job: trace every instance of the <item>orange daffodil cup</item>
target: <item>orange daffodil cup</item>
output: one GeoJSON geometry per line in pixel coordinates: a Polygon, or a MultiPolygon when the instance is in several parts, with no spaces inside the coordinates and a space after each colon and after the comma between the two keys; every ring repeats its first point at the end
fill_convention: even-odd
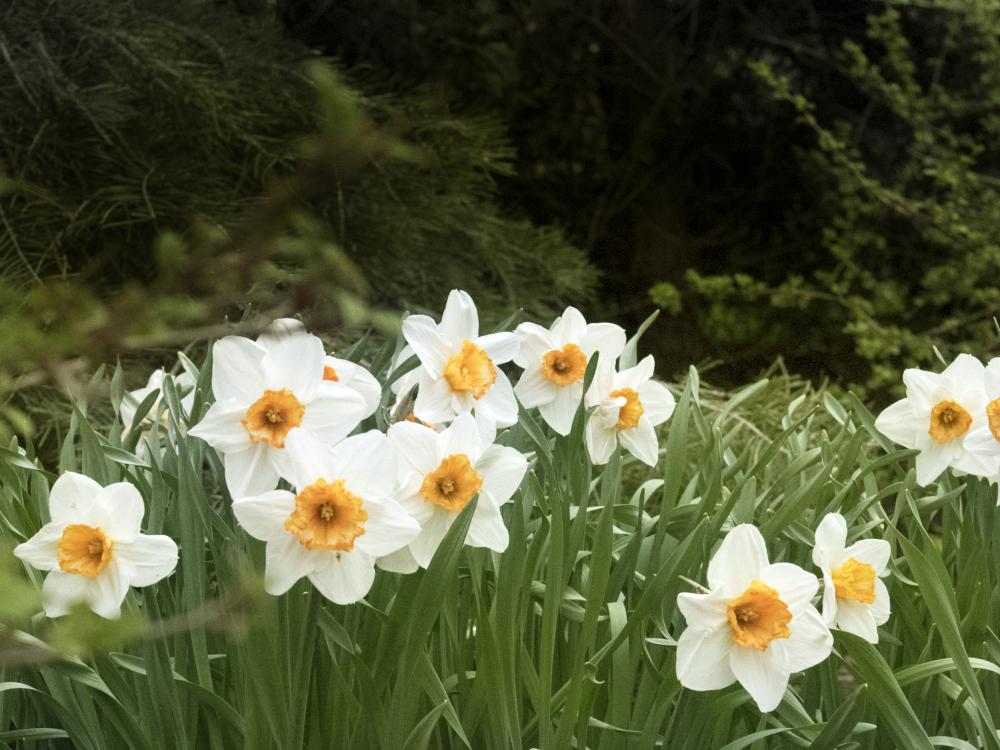
{"type": "Polygon", "coordinates": [[[29,539],[15,548],[14,555],[36,568],[48,572],[42,587],[43,608],[48,617],[57,617],[67,614],[75,604],[83,604],[102,617],[117,618],[129,588],[151,585],[170,575],[176,567],[178,556],[177,544],[167,536],[142,534],[140,530],[145,508],[139,492],[131,483],[119,482],[104,487],[84,475],[67,471],[56,480],[49,493],[49,513],[51,520],[29,539]]]}
{"type": "Polygon", "coordinates": [[[292,431],[299,430],[320,444],[333,445],[352,433],[368,409],[365,398],[358,392],[335,380],[324,379],[326,353],[319,338],[299,330],[288,331],[280,325],[256,342],[243,337],[231,336],[223,338],[213,346],[212,386],[216,401],[202,420],[190,433],[205,440],[223,455],[227,486],[233,498],[258,495],[275,487],[281,474],[287,438],[292,431]]]}
{"type": "Polygon", "coordinates": [[[610,323],[588,323],[577,309],[569,306],[560,317],[547,329],[534,323],[522,323],[516,330],[522,340],[514,361],[523,371],[514,389],[517,398],[525,408],[537,407],[542,418],[557,433],[564,436],[568,435],[583,395],[584,378],[590,358],[599,352],[601,362],[612,362],[620,356],[626,344],[625,332],[621,327],[610,323]]]}

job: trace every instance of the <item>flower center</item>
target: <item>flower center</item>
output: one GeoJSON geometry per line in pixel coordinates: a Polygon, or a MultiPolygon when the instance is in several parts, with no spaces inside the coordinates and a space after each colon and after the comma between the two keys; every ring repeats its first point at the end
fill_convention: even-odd
{"type": "Polygon", "coordinates": [[[285,527],[302,545],[311,550],[329,550],[343,552],[353,550],[355,539],[365,533],[364,524],[369,515],[363,507],[363,500],[346,489],[344,480],[329,482],[319,478],[296,495],[296,507],[285,522],[285,527]]]}
{"type": "Polygon", "coordinates": [[[340,379],[334,367],[325,364],[323,371],[323,375],[322,379],[326,381],[331,381],[338,382],[340,379]]]}
{"type": "Polygon", "coordinates": [[[787,606],[781,599],[777,591],[758,580],[753,580],[748,588],[738,597],[729,601],[727,608],[727,615],[732,633],[732,640],[741,646],[754,648],[761,651],[766,650],[771,642],[778,638],[787,638],[791,635],[788,625],[793,618],[787,606]]]}
{"type": "Polygon", "coordinates": [[[875,570],[871,565],[860,562],[854,558],[850,558],[831,573],[838,599],[858,601],[867,604],[872,604],[875,600],[875,570]]]}
{"type": "Polygon", "coordinates": [[[252,442],[256,444],[264,443],[276,448],[284,448],[284,441],[289,431],[301,425],[306,408],[289,389],[281,390],[265,390],[264,395],[251,405],[247,412],[246,417],[241,421],[248,433],[252,442]]]}
{"type": "Polygon", "coordinates": [[[582,379],[586,373],[587,360],[586,356],[576,344],[568,343],[561,349],[554,349],[543,355],[541,371],[544,378],[561,386],[566,386],[574,383],[582,379]]]}
{"type": "Polygon", "coordinates": [[[944,444],[964,434],[969,428],[972,422],[972,417],[966,409],[952,399],[938,402],[931,410],[929,434],[938,444],[944,444]]]}
{"type": "Polygon", "coordinates": [[[61,571],[93,578],[99,575],[113,559],[114,543],[100,528],[82,524],[71,524],[66,526],[57,545],[57,557],[61,571]]]}
{"type": "Polygon", "coordinates": [[[448,359],[444,369],[444,376],[452,390],[456,392],[471,392],[474,398],[478,400],[484,396],[496,380],[496,369],[491,359],[484,350],[468,340],[463,340],[461,351],[448,359]]]}
{"type": "Polygon", "coordinates": [[[1000,443],[1000,397],[992,401],[987,405],[986,410],[988,421],[989,430],[995,439],[1000,443]]]}
{"type": "Polygon", "coordinates": [[[644,412],[644,408],[636,391],[630,388],[624,388],[611,392],[610,399],[621,397],[626,399],[626,403],[620,407],[618,418],[615,428],[619,431],[635,428],[638,424],[640,418],[644,412]]]}
{"type": "Polygon", "coordinates": [[[446,457],[436,470],[426,476],[420,490],[425,500],[453,512],[457,512],[463,509],[482,487],[483,481],[465,454],[454,454],[446,457]]]}

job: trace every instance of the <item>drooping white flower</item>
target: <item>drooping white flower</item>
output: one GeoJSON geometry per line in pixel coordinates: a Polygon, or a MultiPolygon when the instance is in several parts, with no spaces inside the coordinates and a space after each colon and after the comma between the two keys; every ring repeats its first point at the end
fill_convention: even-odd
{"type": "Polygon", "coordinates": [[[894,403],[880,413],[875,422],[876,428],[892,441],[908,448],[914,448],[920,451],[916,459],[916,475],[918,484],[925,486],[933,482],[948,467],[979,476],[989,476],[996,472],[1000,459],[976,454],[965,448],[964,437],[987,423],[987,399],[984,384],[984,367],[978,359],[968,354],[960,354],[941,374],[912,368],[904,371],[903,380],[906,387],[906,397],[894,403]]]}
{"type": "Polygon", "coordinates": [[[396,480],[396,459],[385,435],[375,430],[348,438],[331,448],[323,446],[296,430],[287,435],[288,452],[282,460],[289,465],[284,472],[297,491],[273,490],[254,497],[235,499],[232,509],[240,525],[255,538],[266,542],[265,590],[274,595],[284,594],[299,578],[306,577],[324,597],[338,604],[349,604],[364,598],[374,581],[376,557],[395,552],[415,539],[420,527],[392,496],[396,480]]]}
{"type": "Polygon", "coordinates": [[[658,442],[654,427],[668,420],[675,408],[675,398],[664,385],[651,380],[654,368],[654,359],[650,354],[634,367],[617,373],[611,363],[599,363],[592,383],[586,394],[585,403],[589,412],[585,433],[586,444],[593,464],[606,464],[619,441],[636,458],[653,467],[658,458],[658,442]]]}
{"type": "Polygon", "coordinates": [[[266,346],[243,337],[231,336],[222,339],[213,346],[212,386],[216,400],[202,420],[190,433],[203,439],[223,454],[227,486],[233,498],[260,494],[275,487],[279,477],[287,438],[292,431],[301,430],[321,444],[332,445],[346,437],[360,422],[367,408],[362,395],[340,383],[323,379],[325,353],[320,339],[303,331],[266,341],[266,346]]]}
{"type": "Polygon", "coordinates": [[[176,567],[178,552],[176,543],[167,536],[139,533],[145,506],[138,490],[131,484],[120,482],[103,487],[92,479],[78,473],[68,472],[60,476],[52,487],[49,497],[49,512],[51,520],[29,539],[15,548],[14,554],[37,569],[49,571],[42,588],[43,607],[49,618],[67,614],[74,604],[82,603],[102,617],[113,618],[120,616],[121,605],[130,586],[141,587],[153,584],[170,575],[176,567]]]}
{"type": "MultiPolygon", "coordinates": [[[[364,367],[348,360],[326,355],[323,362],[323,380],[337,382],[357,392],[365,401],[365,410],[361,418],[367,418],[375,411],[381,400],[382,389],[377,379],[364,367]]],[[[282,318],[272,322],[258,337],[257,342],[266,349],[284,338],[294,335],[300,335],[307,332],[304,325],[296,319],[282,318]]]]}
{"type": "Polygon", "coordinates": [[[880,578],[887,576],[891,547],[886,540],[865,539],[846,546],[848,528],[844,517],[836,512],[825,516],[817,528],[812,558],[815,565],[822,570],[824,579],[823,616],[827,625],[852,633],[873,644],[878,642],[877,626],[886,623],[890,614],[890,602],[887,588],[880,578]]]}
{"type": "Polygon", "coordinates": [[[494,428],[511,426],[517,421],[517,405],[510,382],[497,366],[511,360],[517,352],[519,340],[515,333],[503,332],[480,336],[477,309],[471,297],[463,291],[452,289],[439,324],[426,315],[411,315],[404,319],[401,329],[409,347],[399,356],[402,362],[414,352],[421,362],[416,375],[401,378],[392,386],[396,394],[406,393],[416,381],[419,389],[412,410],[417,418],[430,423],[446,423],[462,413],[475,411],[477,418],[494,428]]]}
{"type": "Polygon", "coordinates": [[[763,538],[755,526],[744,524],[735,527],[727,534],[708,566],[708,594],[682,593],[678,595],[678,607],[686,619],[687,627],[678,639],[676,664],[678,679],[685,688],[698,691],[722,689],[737,681],[746,689],[762,712],[772,711],[781,702],[791,674],[813,666],[830,656],[833,642],[831,633],[811,601],[818,589],[818,578],[791,563],[770,563],[763,538]]]}
{"type": "Polygon", "coordinates": [[[540,414],[553,430],[562,435],[568,435],[583,394],[583,381],[589,360],[595,352],[599,352],[601,361],[609,364],[618,358],[626,344],[625,332],[621,327],[610,323],[587,323],[582,314],[574,307],[568,307],[548,330],[534,323],[522,323],[516,330],[521,342],[514,363],[525,369],[513,390],[525,408],[538,407],[540,414]]]}
{"type": "Polygon", "coordinates": [[[388,436],[399,457],[399,494],[401,506],[421,524],[420,534],[410,544],[407,551],[379,561],[381,567],[399,572],[408,572],[428,565],[442,540],[462,509],[478,494],[478,501],[465,542],[468,546],[483,547],[502,553],[510,540],[500,510],[519,487],[527,468],[526,458],[515,449],[493,444],[491,439],[485,439],[471,414],[461,414],[441,433],[405,420],[390,426],[388,436]]]}

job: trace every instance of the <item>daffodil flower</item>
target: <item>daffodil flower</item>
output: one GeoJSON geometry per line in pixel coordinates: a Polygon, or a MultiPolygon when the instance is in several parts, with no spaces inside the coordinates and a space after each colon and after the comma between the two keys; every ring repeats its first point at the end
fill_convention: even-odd
{"type": "Polygon", "coordinates": [[[14,554],[37,569],[49,571],[42,588],[43,609],[52,618],[67,614],[75,604],[82,603],[103,618],[120,617],[121,606],[130,586],[141,587],[153,584],[170,575],[176,567],[178,552],[176,543],[167,536],[140,534],[144,505],[138,490],[130,484],[121,481],[104,487],[84,475],[68,472],[60,476],[51,489],[49,497],[49,512],[51,520],[29,539],[15,548],[14,554]]]}
{"type": "Polygon", "coordinates": [[[480,336],[477,309],[471,297],[463,291],[452,289],[439,324],[426,315],[411,315],[404,319],[401,329],[409,347],[402,352],[399,359],[404,362],[413,352],[420,359],[420,366],[416,373],[398,380],[393,387],[394,393],[403,394],[417,382],[418,390],[413,412],[417,418],[430,423],[446,423],[460,414],[474,411],[477,417],[491,428],[512,426],[517,420],[517,404],[510,382],[498,365],[510,361],[518,351],[519,340],[515,333],[503,332],[480,336]]]}
{"type": "Polygon", "coordinates": [[[856,635],[873,644],[878,642],[877,626],[886,623],[890,614],[890,602],[887,588],[880,578],[887,576],[891,547],[885,540],[870,539],[860,540],[847,547],[846,542],[848,529],[844,516],[831,512],[823,518],[816,531],[812,558],[815,565],[822,570],[824,579],[823,616],[827,625],[856,635]]]}
{"type": "MultiPolygon", "coordinates": [[[[126,393],[120,405],[120,415],[124,432],[127,433],[132,429],[138,407],[152,392],[159,390],[159,395],[142,423],[149,428],[142,431],[136,450],[140,456],[145,455],[149,445],[149,430],[157,427],[152,418],[163,399],[163,383],[166,378],[171,377],[178,389],[186,391],[179,401],[182,408],[188,415],[194,402],[195,380],[185,371],[176,376],[167,375],[162,367],[151,373],[144,387],[126,393]]],[[[167,416],[165,409],[160,418],[161,424],[165,425],[167,416]]]]}
{"type": "Polygon", "coordinates": [[[515,330],[521,341],[519,350],[513,361],[525,370],[514,388],[515,394],[526,408],[537,407],[541,415],[553,430],[562,435],[568,435],[583,394],[583,382],[589,360],[595,352],[599,352],[601,361],[610,363],[618,358],[626,344],[625,332],[621,327],[610,323],[587,323],[582,314],[574,307],[568,307],[548,330],[534,323],[523,323],[515,330]]]}
{"type": "Polygon", "coordinates": [[[227,486],[233,498],[260,494],[275,487],[279,478],[287,438],[294,430],[300,430],[321,444],[333,445],[353,431],[365,414],[366,402],[358,392],[337,382],[323,379],[325,354],[321,340],[305,331],[264,341],[264,345],[243,337],[231,336],[216,342],[213,348],[212,386],[216,401],[190,434],[203,439],[223,454],[227,486]]]}
{"type": "Polygon", "coordinates": [[[457,516],[477,494],[478,500],[465,543],[470,546],[488,548],[497,552],[505,550],[510,540],[499,508],[509,500],[521,483],[527,468],[526,458],[513,448],[496,445],[484,438],[471,414],[463,414],[440,433],[410,421],[400,421],[390,427],[388,436],[399,457],[399,497],[403,508],[418,521],[421,527],[420,533],[409,545],[406,551],[379,561],[381,567],[398,572],[411,572],[418,567],[426,567],[457,516]]]}
{"type": "Polygon", "coordinates": [[[987,399],[984,381],[984,367],[978,359],[968,354],[961,354],[940,374],[913,368],[904,371],[903,380],[906,387],[906,397],[894,403],[880,413],[875,422],[876,428],[892,441],[905,447],[919,449],[916,461],[916,476],[918,484],[925,486],[933,482],[949,467],[978,476],[989,476],[996,473],[1000,459],[976,454],[967,449],[965,443],[966,436],[987,424],[987,399]]]}
{"type": "Polygon", "coordinates": [[[756,527],[745,523],[735,527],[727,534],[708,566],[708,593],[680,593],[677,604],[688,624],[677,642],[676,668],[679,682],[688,689],[702,691],[722,689],[737,681],[747,690],[762,712],[772,711],[781,702],[791,674],[815,666],[830,655],[833,642],[829,629],[811,601],[818,591],[818,578],[792,563],[770,563],[763,538],[756,527]]]}
{"type": "MultiPolygon", "coordinates": [[[[374,413],[381,400],[382,389],[377,379],[364,367],[348,360],[326,355],[323,362],[322,375],[323,380],[338,383],[356,392],[363,398],[365,405],[362,420],[374,413]]],[[[296,319],[284,318],[273,321],[258,337],[257,343],[267,349],[282,339],[292,335],[300,335],[306,333],[304,325],[296,319]]]]}
{"type": "Polygon", "coordinates": [[[284,472],[297,491],[276,490],[235,500],[232,508],[239,524],[250,536],[266,542],[265,587],[269,594],[280,595],[305,576],[325,598],[342,605],[359,601],[368,593],[374,580],[376,558],[402,548],[416,537],[420,527],[393,498],[396,476],[395,457],[385,435],[375,430],[348,438],[331,448],[319,444],[295,430],[287,438],[288,452],[282,459],[287,465],[284,472]]]}
{"type": "Polygon", "coordinates": [[[584,438],[593,464],[606,464],[618,442],[642,462],[654,467],[658,458],[658,444],[655,427],[669,419],[675,408],[675,398],[664,385],[651,380],[654,368],[653,356],[648,356],[632,368],[617,373],[610,363],[599,363],[597,371],[585,398],[585,403],[589,412],[584,438]]]}

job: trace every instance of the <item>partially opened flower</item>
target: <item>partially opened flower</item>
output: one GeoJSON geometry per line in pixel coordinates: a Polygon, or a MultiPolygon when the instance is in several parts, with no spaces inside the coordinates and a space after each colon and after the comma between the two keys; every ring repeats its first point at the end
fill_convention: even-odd
{"type": "MultiPolygon", "coordinates": [[[[364,400],[365,408],[362,418],[370,416],[377,408],[381,400],[381,386],[376,378],[364,367],[348,360],[328,355],[324,357],[322,372],[323,380],[338,383],[357,392],[364,400]]],[[[296,319],[284,318],[273,321],[258,337],[257,342],[266,349],[288,336],[305,334],[306,330],[303,324],[296,319]]]]}
{"type": "Polygon", "coordinates": [[[227,486],[233,498],[259,494],[276,487],[287,440],[292,431],[300,430],[321,444],[332,445],[343,439],[358,425],[367,408],[364,397],[340,383],[323,379],[325,354],[321,340],[303,331],[268,341],[266,346],[242,337],[225,337],[214,344],[212,382],[216,401],[202,420],[190,433],[203,439],[223,454],[227,486]]]}
{"type": "Polygon", "coordinates": [[[877,626],[885,623],[891,614],[888,590],[880,578],[887,576],[891,549],[888,541],[875,539],[860,540],[847,547],[846,542],[848,529],[844,516],[831,512],[824,517],[816,531],[812,562],[822,570],[824,579],[823,615],[827,625],[852,633],[872,643],[878,643],[877,626]]]}
{"type": "Polygon", "coordinates": [[[654,427],[668,420],[675,408],[675,398],[665,386],[652,380],[654,361],[652,356],[648,356],[632,368],[617,373],[610,363],[599,364],[585,400],[589,413],[585,433],[586,444],[593,464],[605,464],[619,442],[639,460],[651,466],[656,464],[658,457],[658,442],[654,427]]]}
{"type": "Polygon", "coordinates": [[[875,422],[876,428],[892,441],[905,447],[919,449],[916,461],[916,480],[922,487],[932,483],[948,467],[979,476],[989,476],[996,473],[998,460],[973,453],[965,447],[965,436],[987,423],[987,400],[984,382],[984,367],[978,359],[968,354],[960,354],[941,374],[912,368],[905,370],[903,380],[906,387],[906,397],[894,403],[880,413],[875,422]]]}
{"type": "Polygon", "coordinates": [[[478,500],[465,543],[474,547],[485,547],[500,553],[508,546],[508,533],[499,508],[509,500],[521,483],[527,468],[526,458],[515,449],[494,444],[483,436],[472,415],[462,414],[440,433],[409,421],[396,422],[389,430],[389,438],[399,457],[400,479],[399,497],[403,508],[421,524],[420,534],[409,544],[408,551],[379,562],[382,567],[400,572],[410,572],[417,567],[426,567],[457,516],[477,494],[478,500]]]}
{"type": "MultiPolygon", "coordinates": [[[[463,291],[451,290],[440,324],[425,315],[411,315],[404,319],[402,326],[403,334],[411,350],[420,360],[419,375],[401,378],[393,387],[394,393],[401,394],[416,382],[419,386],[413,411],[416,417],[430,423],[448,422],[461,413],[475,411],[478,418],[494,427],[508,427],[517,421],[517,405],[510,382],[497,366],[512,359],[517,352],[519,341],[515,333],[503,332],[480,336],[477,309],[471,297],[463,291]]],[[[411,354],[405,350],[399,359],[404,360],[411,354]]]]}
{"type": "MultiPolygon", "coordinates": [[[[126,393],[120,405],[120,414],[124,432],[127,433],[132,429],[138,407],[154,391],[161,391],[142,421],[143,430],[137,448],[140,455],[144,454],[149,444],[149,431],[158,425],[154,422],[154,416],[164,399],[163,390],[165,379],[172,378],[176,388],[184,394],[179,400],[184,413],[189,414],[194,402],[195,380],[185,371],[176,376],[167,375],[162,367],[151,373],[144,387],[126,393]]],[[[159,425],[167,425],[168,413],[167,409],[161,409],[159,425]]]]}
{"type": "Polygon", "coordinates": [[[297,491],[276,490],[235,500],[232,509],[240,525],[253,537],[266,542],[265,589],[273,595],[281,595],[303,576],[325,597],[340,605],[358,601],[366,595],[374,581],[376,557],[401,549],[415,538],[420,528],[393,497],[396,478],[395,458],[385,435],[375,430],[348,438],[331,448],[322,446],[296,430],[287,437],[289,451],[283,460],[289,465],[284,472],[297,491]]]}
{"type": "Polygon", "coordinates": [[[117,618],[129,586],[144,587],[155,583],[170,575],[176,567],[178,552],[176,543],[167,536],[140,534],[144,505],[138,490],[130,484],[122,482],[103,487],[85,475],[67,472],[54,483],[49,496],[49,512],[51,520],[32,537],[15,548],[14,554],[37,569],[49,572],[42,587],[43,607],[49,618],[66,615],[75,604],[82,603],[104,618],[117,618]]]}
{"type": "Polygon", "coordinates": [[[583,381],[589,360],[595,352],[599,352],[601,361],[611,363],[619,357],[626,343],[625,332],[621,327],[610,323],[587,323],[582,314],[573,307],[568,307],[548,330],[534,323],[523,323],[516,329],[521,338],[520,348],[513,362],[525,369],[513,391],[526,408],[537,407],[544,420],[559,434],[568,435],[583,395],[583,381]]]}
{"type": "Polygon", "coordinates": [[[683,593],[678,595],[678,605],[688,624],[677,643],[676,668],[679,681],[686,688],[698,691],[722,689],[737,681],[746,689],[762,711],[772,711],[781,702],[791,674],[813,666],[830,656],[833,642],[831,633],[811,601],[818,589],[818,579],[794,564],[769,562],[764,540],[756,527],[746,524],[734,527],[727,535],[708,566],[708,594],[683,593]]]}

